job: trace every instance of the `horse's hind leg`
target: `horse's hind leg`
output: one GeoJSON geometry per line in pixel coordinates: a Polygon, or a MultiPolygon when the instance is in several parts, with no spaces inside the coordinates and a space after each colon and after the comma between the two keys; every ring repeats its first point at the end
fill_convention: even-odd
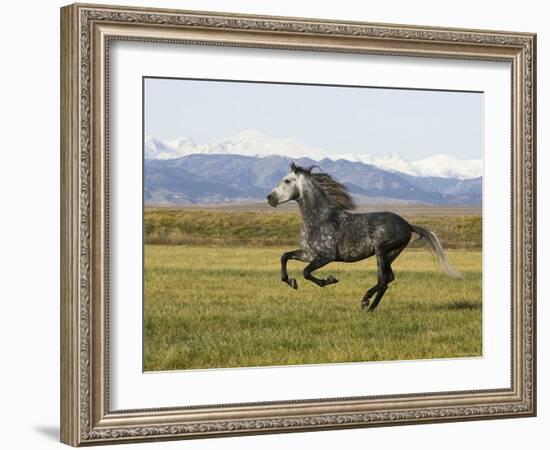
{"type": "MultiPolygon", "coordinates": [[[[369,308],[368,311],[370,312],[374,311],[379,304],[386,291],[388,287],[389,281],[388,283],[380,287],[376,293],[376,296],[372,304],[369,308]]],[[[393,279],[393,271],[392,273],[392,281],[393,279]]]]}
{"type": "Polygon", "coordinates": [[[377,284],[367,291],[362,301],[362,309],[369,307],[368,311],[373,311],[379,304],[387,288],[388,284],[394,280],[394,275],[389,261],[386,255],[381,255],[377,257],[377,284]],[[371,297],[376,294],[373,304],[369,306],[371,297]]]}
{"type": "Polygon", "coordinates": [[[389,285],[395,278],[393,271],[390,264],[393,262],[406,246],[406,245],[388,252],[380,249],[377,253],[377,284],[367,291],[362,301],[362,309],[369,307],[371,297],[376,293],[376,296],[368,311],[374,311],[379,304],[389,285]]]}

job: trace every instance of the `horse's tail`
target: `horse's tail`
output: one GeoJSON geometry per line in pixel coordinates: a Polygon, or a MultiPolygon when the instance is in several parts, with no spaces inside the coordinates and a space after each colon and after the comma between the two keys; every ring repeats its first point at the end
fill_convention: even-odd
{"type": "Polygon", "coordinates": [[[423,227],[411,225],[412,231],[420,236],[420,238],[428,242],[430,248],[434,254],[437,258],[440,265],[447,275],[456,278],[463,278],[463,275],[451,266],[444,252],[440,242],[435,233],[423,227]]]}

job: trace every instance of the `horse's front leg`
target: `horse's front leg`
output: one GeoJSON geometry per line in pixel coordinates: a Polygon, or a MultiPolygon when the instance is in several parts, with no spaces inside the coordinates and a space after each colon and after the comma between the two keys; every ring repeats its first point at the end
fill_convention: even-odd
{"type": "Polygon", "coordinates": [[[318,256],[313,259],[311,263],[306,266],[303,272],[304,278],[313,282],[317,284],[318,286],[323,287],[327,285],[337,283],[338,281],[337,279],[330,275],[325,279],[319,279],[312,275],[312,272],[320,268],[333,261],[333,259],[325,257],[318,256]]]}
{"type": "Polygon", "coordinates": [[[307,259],[305,254],[303,250],[299,249],[300,250],[296,250],[284,253],[281,257],[281,280],[286,283],[294,289],[297,289],[298,287],[296,279],[288,277],[287,268],[287,261],[293,259],[305,262],[307,259]]]}

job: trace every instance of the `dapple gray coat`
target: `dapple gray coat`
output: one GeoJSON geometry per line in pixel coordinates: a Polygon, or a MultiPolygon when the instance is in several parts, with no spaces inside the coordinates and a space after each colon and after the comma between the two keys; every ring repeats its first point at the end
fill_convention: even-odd
{"type": "Polygon", "coordinates": [[[382,212],[357,214],[348,212],[355,208],[355,204],[344,186],[325,173],[311,173],[314,167],[304,168],[291,163],[291,172],[266,196],[269,204],[274,207],[282,203],[293,200],[298,203],[303,222],[300,234],[300,249],[284,253],[281,258],[281,279],[295,289],[298,287],[296,279],[287,277],[287,261],[293,259],[309,263],[303,271],[304,278],[313,282],[322,287],[339,281],[331,275],[323,280],[314,276],[313,272],[332,261],[355,262],[377,255],[377,284],[366,291],[362,301],[362,307],[372,311],[378,306],[388,286],[395,279],[391,264],[409,243],[413,232],[426,241],[448,275],[456,277],[461,277],[449,264],[437,236],[428,229],[410,224],[399,215],[389,212],[382,212]],[[376,294],[371,305],[370,300],[376,294]]]}

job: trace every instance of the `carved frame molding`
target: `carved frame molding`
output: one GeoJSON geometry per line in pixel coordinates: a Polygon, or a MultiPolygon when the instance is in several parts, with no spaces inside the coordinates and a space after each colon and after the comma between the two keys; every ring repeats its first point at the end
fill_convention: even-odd
{"type": "Polygon", "coordinates": [[[535,199],[535,68],[536,38],[535,34],[376,24],[319,20],[74,4],[61,9],[61,180],[62,186],[61,357],[61,440],[73,446],[133,441],[317,430],[337,428],[529,416],[536,414],[536,386],[535,234],[536,222],[535,199]],[[260,403],[192,408],[128,411],[110,411],[108,405],[108,250],[108,120],[107,102],[109,42],[124,40],[317,51],[508,61],[512,64],[512,181],[512,313],[512,387],[508,390],[413,394],[402,396],[260,403]]]}

